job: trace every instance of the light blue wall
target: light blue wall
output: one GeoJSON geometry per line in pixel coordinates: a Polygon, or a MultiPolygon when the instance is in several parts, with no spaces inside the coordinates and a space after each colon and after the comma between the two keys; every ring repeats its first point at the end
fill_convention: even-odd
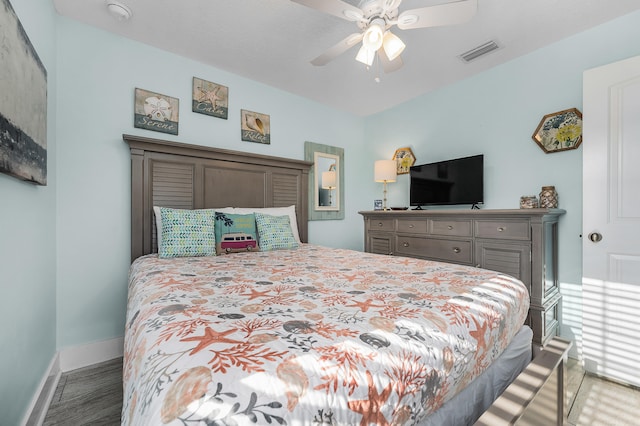
{"type": "Polygon", "coordinates": [[[128,269],[130,262],[130,160],[128,148],[120,136],[124,133],[277,156],[304,159],[304,141],[344,147],[347,188],[346,215],[345,221],[323,221],[310,223],[310,242],[332,246],[362,247],[361,219],[357,213],[362,176],[358,173],[363,137],[364,119],[342,113],[294,95],[237,76],[61,17],[58,21],[58,137],[60,141],[58,159],[58,325],[59,348],[122,336],[124,327],[128,269]],[[175,136],[133,128],[133,100],[136,87],[180,98],[180,134],[175,136]],[[229,119],[225,120],[191,112],[192,80],[194,76],[226,85],[230,90],[229,119]],[[240,141],[240,108],[269,114],[271,118],[271,145],[264,145],[240,141]]]}
{"type": "MultiPolygon", "coordinates": [[[[559,207],[568,210],[560,222],[559,253],[561,289],[564,295],[564,335],[572,338],[580,336],[581,312],[580,290],[582,277],[582,149],[546,154],[530,138],[543,115],[573,107],[582,110],[582,74],[584,70],[640,54],[640,12],[636,12],[522,57],[473,77],[366,119],[366,138],[371,146],[369,162],[382,158],[389,158],[397,147],[410,146],[417,158],[417,164],[476,154],[485,154],[485,209],[518,208],[520,195],[537,195],[542,185],[555,185],[559,195],[559,207]]],[[[407,175],[401,175],[397,183],[389,184],[389,205],[408,205],[409,184],[407,175]]]]}
{"type": "Polygon", "coordinates": [[[55,94],[56,65],[55,60],[55,16],[51,0],[11,0],[15,11],[48,73],[48,107],[47,130],[48,166],[48,185],[43,187],[21,181],[0,173],[0,281],[3,324],[1,328],[0,339],[3,344],[0,353],[0,424],[17,425],[23,417],[34,394],[56,351],[55,328],[56,314],[55,291],[55,273],[56,269],[55,236],[56,179],[55,94]]]}

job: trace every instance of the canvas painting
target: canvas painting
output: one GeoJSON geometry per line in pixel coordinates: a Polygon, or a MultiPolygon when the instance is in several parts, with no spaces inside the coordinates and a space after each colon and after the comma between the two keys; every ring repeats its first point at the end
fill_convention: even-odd
{"type": "Polygon", "coordinates": [[[243,141],[255,142],[265,144],[270,144],[270,119],[269,115],[245,110],[241,110],[241,136],[243,141]]]}
{"type": "Polygon", "coordinates": [[[219,118],[228,119],[228,87],[194,77],[193,82],[192,112],[208,115],[219,118]]]}
{"type": "Polygon", "coordinates": [[[176,135],[178,134],[179,115],[179,100],[169,96],[137,88],[135,90],[135,106],[134,127],[165,133],[176,135]]]}
{"type": "Polygon", "coordinates": [[[47,143],[46,139],[47,127],[47,73],[17,16],[8,0],[0,0],[0,171],[20,179],[43,185],[47,184],[47,143]]]}

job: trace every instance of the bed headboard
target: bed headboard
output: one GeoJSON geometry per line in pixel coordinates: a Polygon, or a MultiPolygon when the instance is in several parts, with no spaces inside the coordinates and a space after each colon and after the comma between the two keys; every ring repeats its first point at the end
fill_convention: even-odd
{"type": "Polygon", "coordinates": [[[300,238],[307,243],[308,199],[308,175],[311,162],[194,145],[124,134],[123,139],[130,146],[131,156],[131,259],[157,251],[155,221],[153,213],[153,206],[190,209],[225,207],[283,207],[295,205],[300,238]]]}

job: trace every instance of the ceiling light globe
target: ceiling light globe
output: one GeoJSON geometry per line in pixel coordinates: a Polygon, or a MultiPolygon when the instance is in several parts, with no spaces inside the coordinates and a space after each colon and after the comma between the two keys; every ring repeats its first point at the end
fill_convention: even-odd
{"type": "Polygon", "coordinates": [[[363,46],[372,51],[376,51],[382,46],[383,40],[383,35],[384,29],[382,25],[374,21],[367,29],[364,34],[363,41],[363,46]]]}
{"type": "Polygon", "coordinates": [[[394,60],[402,53],[406,46],[399,37],[393,34],[389,31],[384,34],[383,43],[384,51],[390,61],[394,60]]]}

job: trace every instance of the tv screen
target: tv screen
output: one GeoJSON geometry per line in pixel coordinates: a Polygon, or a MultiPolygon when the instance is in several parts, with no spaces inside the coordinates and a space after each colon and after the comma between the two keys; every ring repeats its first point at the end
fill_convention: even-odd
{"type": "Polygon", "coordinates": [[[473,156],[413,166],[410,169],[410,202],[411,206],[475,204],[483,203],[483,154],[473,156]]]}

